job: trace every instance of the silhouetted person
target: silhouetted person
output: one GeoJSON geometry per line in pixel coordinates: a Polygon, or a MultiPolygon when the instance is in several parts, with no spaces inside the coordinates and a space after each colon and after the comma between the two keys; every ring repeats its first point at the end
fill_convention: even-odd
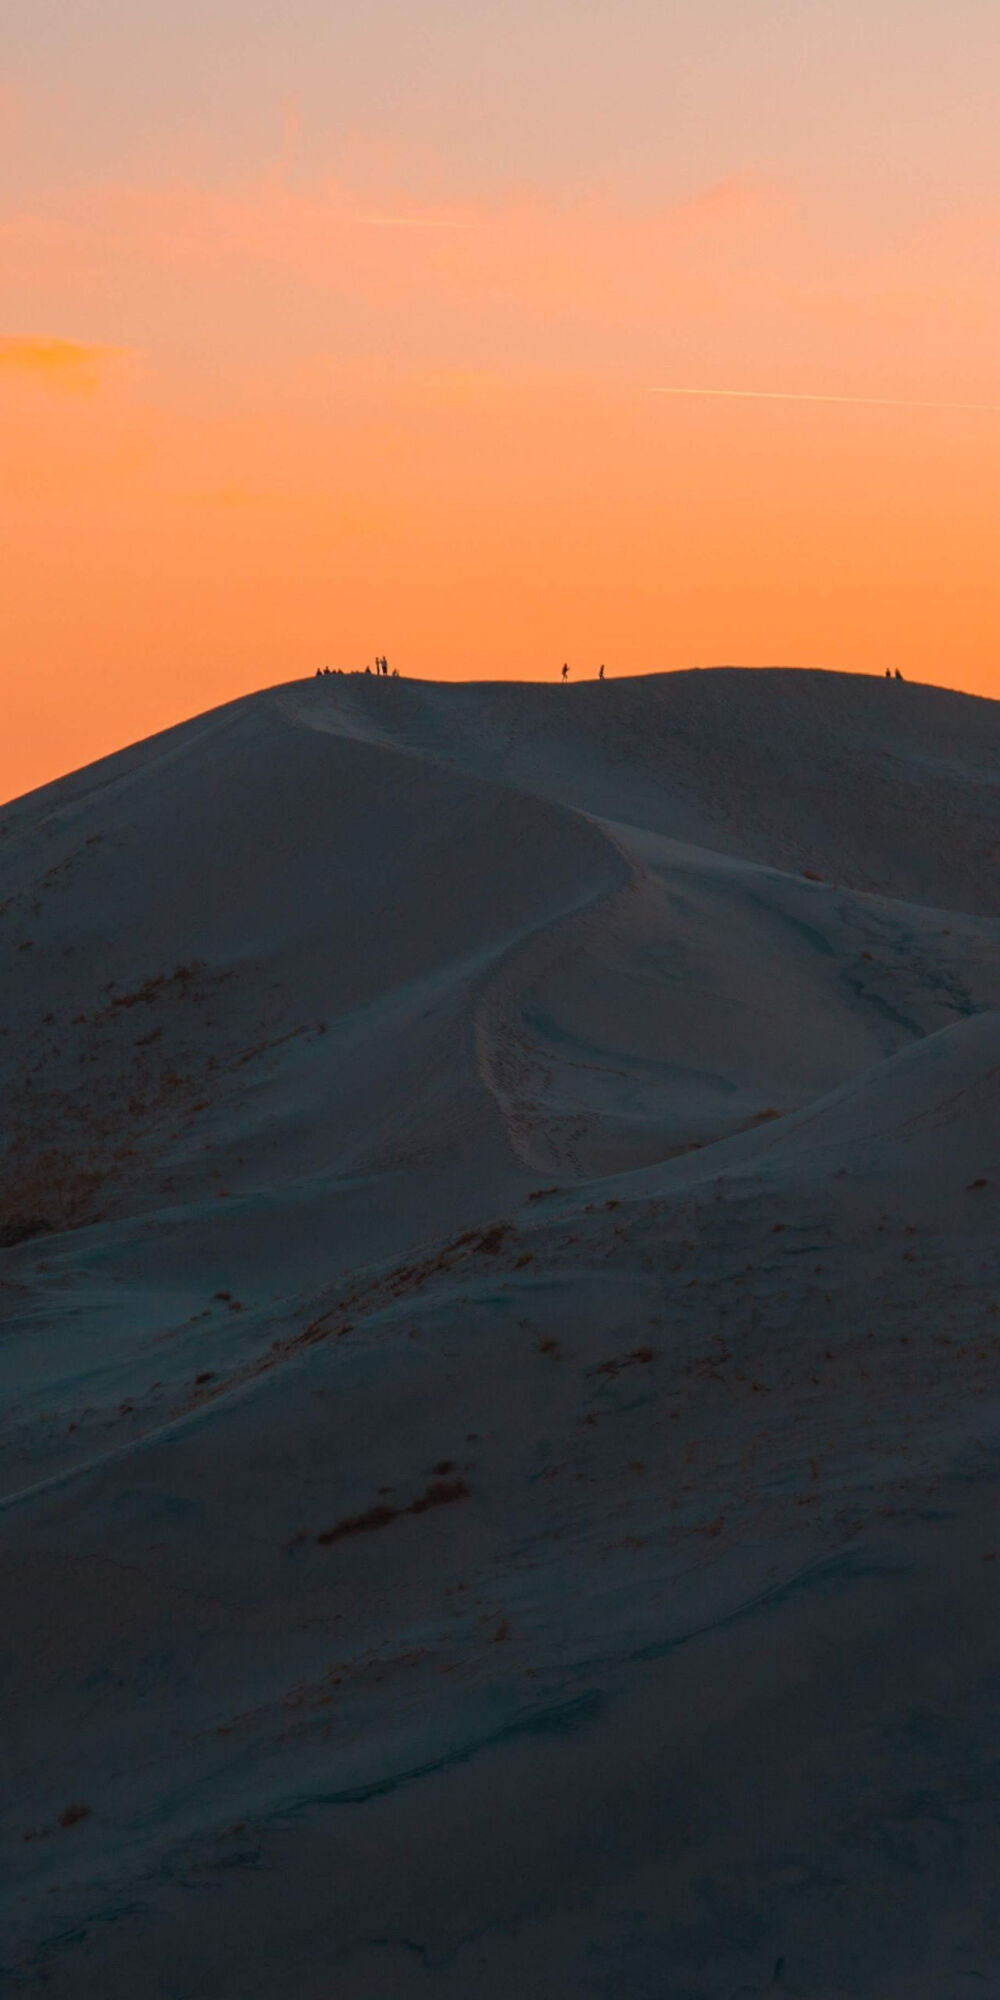
{"type": "Polygon", "coordinates": [[[892,672],[888,667],[885,671],[885,678],[891,680],[892,678],[892,672]]]}
{"type": "Polygon", "coordinates": [[[567,681],[569,672],[568,663],[564,663],[561,672],[561,678],[563,682],[567,681]]]}
{"type": "Polygon", "coordinates": [[[603,664],[601,664],[599,669],[598,680],[603,681],[605,674],[605,668],[603,664]]]}
{"type": "Polygon", "coordinates": [[[898,681],[902,681],[904,677],[902,676],[901,671],[897,668],[895,671],[895,679],[898,681]]]}
{"type": "Polygon", "coordinates": [[[366,675],[371,675],[371,670],[370,665],[366,664],[364,671],[366,675]]]}

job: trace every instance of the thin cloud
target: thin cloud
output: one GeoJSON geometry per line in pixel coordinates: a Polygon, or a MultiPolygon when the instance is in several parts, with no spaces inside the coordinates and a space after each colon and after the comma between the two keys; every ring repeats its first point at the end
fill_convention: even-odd
{"type": "Polygon", "coordinates": [[[411,216],[396,216],[364,215],[358,219],[368,227],[435,230],[465,229],[477,226],[471,219],[446,218],[411,216]]]}
{"type": "Polygon", "coordinates": [[[122,351],[100,344],[85,343],[54,337],[0,336],[0,375],[27,376],[56,388],[78,393],[92,391],[97,385],[105,365],[122,351]]]}
{"type": "MultiPolygon", "coordinates": [[[[693,301],[702,312],[714,310],[724,287],[718,267],[728,250],[772,227],[785,205],[773,189],[736,177],[673,202],[637,203],[627,189],[593,188],[568,199],[542,187],[516,185],[477,199],[424,203],[392,184],[362,190],[348,178],[300,185],[272,172],[252,182],[203,187],[197,183],[113,184],[61,194],[56,210],[0,218],[0,247],[27,281],[44,280],[53,267],[82,283],[92,274],[127,259],[134,287],[137,271],[201,272],[216,293],[238,273],[281,267],[305,286],[383,304],[416,295],[472,310],[513,308],[536,322],[571,313],[612,325],[631,318],[661,323],[693,301]]],[[[727,279],[726,297],[749,282],[742,268],[727,279]]]]}
{"type": "Polygon", "coordinates": [[[941,400],[927,400],[853,396],[827,393],[760,391],[753,390],[655,387],[649,393],[670,397],[777,401],[944,411],[971,411],[1000,414],[1000,404],[941,400]]]}

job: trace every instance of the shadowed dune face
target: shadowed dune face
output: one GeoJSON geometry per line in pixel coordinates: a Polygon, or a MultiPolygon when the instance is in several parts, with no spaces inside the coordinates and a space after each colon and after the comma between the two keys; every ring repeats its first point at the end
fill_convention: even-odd
{"type": "Polygon", "coordinates": [[[12,1773],[0,1835],[9,1900],[1,1964],[19,1989],[69,1996],[302,1996],[735,1993],[950,1995],[997,1964],[993,1712],[1000,1664],[994,1486],[1000,1395],[1000,874],[1000,719],[991,703],[851,676],[723,671],[566,688],[317,680],[239,702],[22,800],[0,820],[2,1481],[3,1683],[12,1773]]]}
{"type": "Polygon", "coordinates": [[[57,786],[7,819],[5,927],[12,1005],[0,1051],[10,1141],[1,1198],[9,1223],[19,1207],[57,1227],[158,1206],[160,1195],[203,1195],[389,1162],[395,1149],[432,1155],[453,1122],[455,1146],[488,1156],[491,1107],[461,1046],[470,1039],[468,999],[483,971],[515,941],[626,879],[626,865],[604,838],[557,809],[392,751],[292,727],[273,704],[260,701],[148,745],[76,802],[57,786]],[[418,1109],[428,1080],[424,1041],[436,1035],[456,1044],[457,1064],[434,1063],[435,1106],[418,1109]]]}
{"type": "Polygon", "coordinates": [[[488,687],[397,682],[384,689],[358,678],[306,684],[278,698],[307,724],[419,748],[436,759],[520,786],[585,812],[781,869],[810,871],[854,889],[976,914],[1000,914],[1000,712],[997,704],[933,688],[862,677],[791,670],[755,671],[717,669],[562,688],[498,683],[488,687]]]}

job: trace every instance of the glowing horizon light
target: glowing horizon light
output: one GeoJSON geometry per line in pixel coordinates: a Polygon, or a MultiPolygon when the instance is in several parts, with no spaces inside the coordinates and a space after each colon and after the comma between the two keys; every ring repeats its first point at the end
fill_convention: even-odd
{"type": "Polygon", "coordinates": [[[949,411],[973,411],[983,413],[1000,414],[1000,404],[853,396],[819,392],[786,392],[733,389],[656,387],[648,393],[679,398],[699,398],[749,400],[774,400],[842,405],[949,411]]]}

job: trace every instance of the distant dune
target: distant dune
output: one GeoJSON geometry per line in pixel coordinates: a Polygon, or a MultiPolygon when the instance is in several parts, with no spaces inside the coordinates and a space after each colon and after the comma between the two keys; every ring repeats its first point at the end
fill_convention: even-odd
{"type": "Polygon", "coordinates": [[[0,813],[2,1151],[0,1165],[2,1676],[5,1747],[0,1965],[15,1991],[75,2000],[467,2000],[720,2000],[775,1991],[821,2000],[939,2000],[998,1989],[996,1688],[1000,1683],[1000,705],[919,685],[801,671],[718,670],[562,687],[322,677],[230,704],[24,798],[0,813]]]}

